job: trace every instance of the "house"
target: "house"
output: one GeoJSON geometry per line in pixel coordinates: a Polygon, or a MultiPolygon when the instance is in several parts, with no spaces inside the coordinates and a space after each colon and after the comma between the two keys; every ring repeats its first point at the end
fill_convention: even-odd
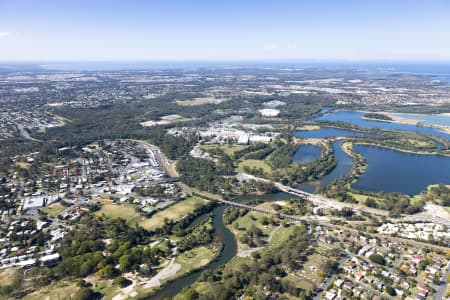
{"type": "Polygon", "coordinates": [[[422,258],[422,255],[412,255],[411,257],[411,261],[415,264],[419,264],[422,260],[423,256],[422,258]]]}
{"type": "Polygon", "coordinates": [[[239,136],[237,143],[241,145],[246,145],[250,142],[249,141],[250,138],[248,134],[244,134],[244,135],[239,136]]]}
{"type": "Polygon", "coordinates": [[[325,294],[324,298],[327,300],[334,300],[336,297],[336,293],[334,291],[330,290],[331,291],[327,291],[325,294]]]}
{"type": "Polygon", "coordinates": [[[360,281],[364,276],[365,275],[361,272],[355,272],[354,274],[355,280],[360,281]]]}
{"type": "Polygon", "coordinates": [[[59,253],[52,253],[54,254],[49,254],[41,257],[40,260],[44,266],[45,264],[46,266],[55,264],[58,260],[59,262],[60,257],[59,253]]]}
{"type": "Polygon", "coordinates": [[[274,117],[278,116],[278,115],[280,112],[280,110],[276,109],[260,109],[259,111],[262,116],[265,117],[274,117]]]}
{"type": "Polygon", "coordinates": [[[343,285],[344,281],[341,279],[337,279],[334,284],[335,286],[339,288],[343,285]]]}
{"type": "Polygon", "coordinates": [[[348,290],[352,290],[353,288],[353,287],[352,283],[348,282],[346,282],[343,284],[343,288],[348,290]]]}
{"type": "Polygon", "coordinates": [[[419,295],[423,297],[426,297],[429,292],[429,288],[424,284],[423,283],[419,283],[417,286],[418,294],[419,295]]]}

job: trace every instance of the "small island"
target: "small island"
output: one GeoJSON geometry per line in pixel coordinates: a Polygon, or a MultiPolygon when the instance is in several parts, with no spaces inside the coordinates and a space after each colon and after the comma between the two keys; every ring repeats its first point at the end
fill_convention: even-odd
{"type": "Polygon", "coordinates": [[[368,119],[372,119],[384,121],[392,121],[394,120],[390,117],[384,114],[376,113],[365,113],[364,116],[364,118],[368,119]]]}

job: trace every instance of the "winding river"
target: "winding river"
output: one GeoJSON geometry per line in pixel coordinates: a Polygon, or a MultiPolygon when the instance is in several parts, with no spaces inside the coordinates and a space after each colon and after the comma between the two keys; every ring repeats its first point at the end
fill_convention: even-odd
{"type": "MultiPolygon", "coordinates": [[[[160,300],[173,297],[180,292],[186,287],[194,283],[200,276],[203,271],[216,269],[220,265],[228,263],[237,253],[237,245],[234,236],[228,228],[223,224],[223,216],[224,206],[221,205],[214,208],[212,212],[213,216],[213,224],[215,231],[215,235],[219,237],[223,242],[223,248],[218,258],[208,265],[203,268],[166,284],[154,294],[147,298],[149,299],[160,300]]],[[[203,214],[197,218],[203,218],[203,214]]]]}
{"type": "MultiPolygon", "coordinates": [[[[223,224],[223,214],[225,206],[221,205],[214,208],[212,212],[213,216],[213,225],[215,229],[215,235],[219,237],[223,242],[224,246],[218,258],[208,265],[201,269],[166,284],[154,294],[147,298],[150,299],[160,300],[173,297],[187,287],[197,281],[203,271],[208,270],[214,270],[219,266],[227,263],[235,257],[237,253],[237,245],[234,236],[228,228],[223,224]]],[[[272,194],[260,195],[248,195],[236,197],[234,201],[240,203],[246,200],[257,200],[270,201],[287,200],[293,197],[291,195],[283,192],[277,192],[272,194]]],[[[191,227],[208,217],[209,213],[207,213],[197,217],[190,225],[189,227],[191,227]]]]}

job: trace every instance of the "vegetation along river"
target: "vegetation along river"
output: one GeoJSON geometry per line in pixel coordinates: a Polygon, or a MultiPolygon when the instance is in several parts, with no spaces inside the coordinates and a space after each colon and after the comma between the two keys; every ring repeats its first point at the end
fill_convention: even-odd
{"type": "MultiPolygon", "coordinates": [[[[223,214],[225,206],[221,205],[214,208],[212,212],[213,216],[213,223],[215,230],[215,235],[222,239],[224,246],[218,258],[213,262],[203,268],[202,269],[175,280],[165,285],[158,291],[156,293],[149,297],[149,299],[153,299],[160,300],[173,297],[185,288],[194,283],[200,276],[203,271],[208,270],[214,270],[219,266],[228,263],[232,258],[236,256],[237,250],[237,245],[234,236],[224,224],[223,221],[223,214]]],[[[281,192],[258,196],[252,195],[236,197],[235,201],[240,203],[246,200],[257,200],[269,201],[286,200],[292,197],[291,195],[281,192]]],[[[204,219],[210,213],[202,215],[192,222],[194,224],[198,223],[197,219],[204,219]]]]}

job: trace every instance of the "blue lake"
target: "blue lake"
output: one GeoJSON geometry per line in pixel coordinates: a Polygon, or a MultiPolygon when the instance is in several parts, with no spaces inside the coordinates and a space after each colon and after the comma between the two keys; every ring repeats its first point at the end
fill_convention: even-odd
{"type": "Polygon", "coordinates": [[[450,126],[450,115],[424,115],[416,114],[398,113],[392,114],[401,118],[405,118],[410,119],[417,120],[429,125],[437,125],[450,126]]]}
{"type": "MultiPolygon", "coordinates": [[[[372,127],[377,127],[381,129],[402,131],[415,132],[419,133],[432,135],[441,137],[450,140],[450,134],[445,133],[435,128],[419,126],[404,124],[399,124],[387,122],[379,121],[367,120],[363,119],[364,112],[348,111],[338,111],[330,114],[319,117],[313,120],[319,121],[323,121],[346,122],[363,127],[374,128],[372,127]]],[[[428,116],[428,120],[434,116],[428,116]]],[[[310,135],[314,135],[311,132],[310,135]]]]}
{"type": "Polygon", "coordinates": [[[352,185],[352,187],[359,190],[370,191],[400,192],[405,194],[412,195],[418,194],[425,189],[428,185],[441,183],[446,184],[450,184],[450,157],[446,157],[437,155],[425,155],[405,153],[380,147],[361,145],[355,145],[355,150],[364,156],[368,165],[367,170],[362,174],[357,182],[352,185]]]}
{"type": "Polygon", "coordinates": [[[321,127],[321,128],[317,130],[303,131],[297,131],[295,132],[295,136],[303,138],[319,138],[321,139],[331,137],[338,137],[359,136],[363,135],[365,134],[357,131],[342,129],[327,127],[321,127]]]}
{"type": "Polygon", "coordinates": [[[304,144],[299,147],[295,153],[293,157],[293,161],[298,163],[301,164],[307,164],[319,158],[321,154],[321,150],[322,150],[319,146],[308,144],[304,144]]]}
{"type": "MultiPolygon", "coordinates": [[[[419,193],[425,189],[428,185],[442,183],[450,184],[450,158],[444,156],[411,154],[378,147],[356,145],[355,149],[359,152],[366,158],[368,165],[368,169],[352,187],[365,191],[370,191],[401,192],[410,195],[414,195],[419,193]]],[[[337,166],[328,174],[319,180],[312,182],[303,183],[297,188],[313,193],[319,188],[327,185],[340,178],[351,170],[353,163],[352,158],[343,152],[340,147],[340,140],[333,143],[335,160],[337,161],[337,166]]],[[[298,131],[294,134],[299,137],[307,138],[347,137],[350,136],[362,135],[360,132],[349,130],[322,127],[322,129],[310,131],[298,131]]],[[[379,123],[385,124],[383,122],[374,122],[379,123]]]]}

